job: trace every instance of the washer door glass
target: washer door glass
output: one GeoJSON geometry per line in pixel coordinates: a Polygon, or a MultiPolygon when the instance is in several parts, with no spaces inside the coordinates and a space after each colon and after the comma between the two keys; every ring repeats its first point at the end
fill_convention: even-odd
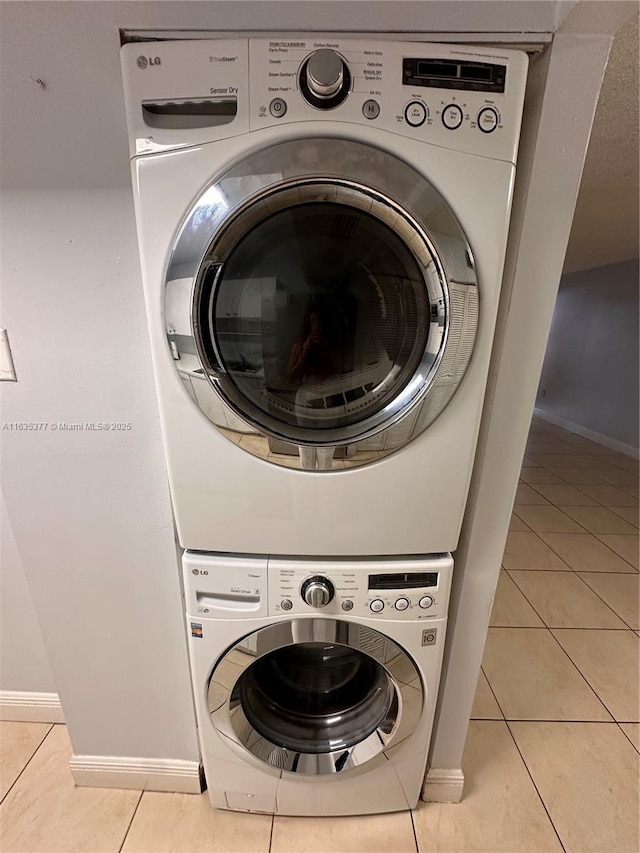
{"type": "Polygon", "coordinates": [[[286,749],[315,754],[320,754],[350,747],[364,740],[383,724],[393,706],[394,692],[384,669],[377,661],[356,649],[338,645],[322,643],[304,643],[276,650],[256,661],[240,678],[235,690],[248,720],[257,732],[270,742],[286,749]]]}
{"type": "Polygon", "coordinates": [[[407,653],[387,637],[369,627],[339,620],[310,618],[276,623],[256,631],[227,651],[213,668],[207,688],[207,701],[213,725],[227,743],[269,765],[292,773],[312,775],[344,773],[374,759],[388,747],[405,739],[413,733],[422,712],[423,692],[416,666],[407,653]],[[400,670],[406,682],[394,676],[400,670]]]}
{"type": "Polygon", "coordinates": [[[257,425],[292,441],[311,442],[348,439],[363,421],[367,421],[398,399],[417,371],[426,353],[431,305],[424,277],[412,252],[391,227],[373,215],[344,204],[332,202],[309,202],[288,207],[264,218],[236,241],[216,278],[214,298],[206,298],[201,326],[206,350],[214,352],[227,379],[226,390],[238,412],[257,425]]]}

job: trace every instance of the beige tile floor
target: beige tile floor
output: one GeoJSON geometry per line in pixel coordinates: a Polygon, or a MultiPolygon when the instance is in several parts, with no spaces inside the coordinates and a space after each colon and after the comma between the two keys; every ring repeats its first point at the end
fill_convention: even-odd
{"type": "Polygon", "coordinates": [[[538,853],[636,853],[638,849],[638,753],[640,749],[638,601],[638,463],[542,421],[533,421],[495,600],[464,758],[465,792],[461,805],[421,804],[414,812],[378,816],[312,820],[213,811],[206,796],[75,788],[67,764],[72,749],[64,725],[0,722],[0,850],[4,853],[87,853],[115,851],[126,853],[236,853],[320,853],[383,852],[538,853]]]}

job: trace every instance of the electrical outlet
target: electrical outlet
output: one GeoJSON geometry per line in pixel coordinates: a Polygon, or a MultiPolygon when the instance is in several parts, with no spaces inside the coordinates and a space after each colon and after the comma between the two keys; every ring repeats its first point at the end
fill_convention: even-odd
{"type": "Polygon", "coordinates": [[[0,381],[17,381],[17,378],[14,365],[6,329],[0,329],[0,381]]]}

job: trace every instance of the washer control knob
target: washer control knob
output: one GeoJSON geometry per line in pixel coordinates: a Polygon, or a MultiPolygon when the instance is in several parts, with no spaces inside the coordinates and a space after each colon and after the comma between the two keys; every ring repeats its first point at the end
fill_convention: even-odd
{"type": "Polygon", "coordinates": [[[409,599],[405,597],[399,597],[395,602],[395,609],[400,611],[404,611],[409,607],[410,603],[409,599]]]}
{"type": "Polygon", "coordinates": [[[301,594],[303,599],[309,607],[319,608],[328,605],[334,596],[334,587],[331,581],[327,578],[320,576],[314,576],[305,580],[301,588],[301,594]]]}
{"type": "Polygon", "coordinates": [[[384,608],[385,605],[383,599],[374,599],[370,604],[370,608],[372,612],[377,613],[381,612],[384,608]]]}
{"type": "Polygon", "coordinates": [[[333,49],[321,49],[314,52],[308,61],[306,69],[306,79],[312,93],[321,98],[329,98],[336,94],[342,88],[344,77],[344,64],[341,58],[333,49]]]}
{"type": "Polygon", "coordinates": [[[433,597],[429,595],[425,595],[420,599],[419,603],[419,607],[423,609],[427,609],[433,605],[434,601],[433,597]]]}

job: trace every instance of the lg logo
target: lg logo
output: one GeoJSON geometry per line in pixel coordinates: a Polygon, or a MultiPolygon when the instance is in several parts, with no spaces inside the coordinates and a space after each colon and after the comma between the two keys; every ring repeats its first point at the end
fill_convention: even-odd
{"type": "Polygon", "coordinates": [[[159,56],[151,57],[147,57],[141,54],[137,59],[137,64],[138,68],[143,69],[147,68],[150,65],[157,66],[161,66],[161,59],[159,56]]]}

